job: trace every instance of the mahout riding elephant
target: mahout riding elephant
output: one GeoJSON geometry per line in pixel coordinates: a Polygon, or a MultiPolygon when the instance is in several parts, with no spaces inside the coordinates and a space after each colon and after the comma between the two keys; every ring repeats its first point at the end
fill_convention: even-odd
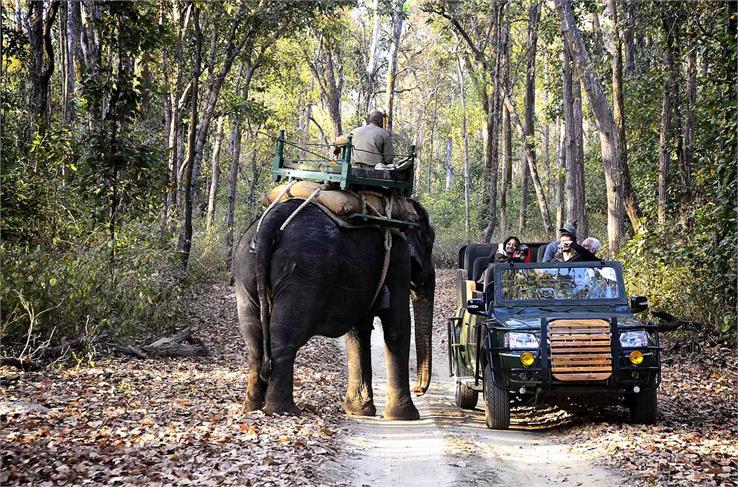
{"type": "Polygon", "coordinates": [[[435,284],[435,273],[431,258],[434,236],[427,213],[417,201],[411,201],[419,217],[420,229],[401,234],[394,232],[388,235],[378,227],[351,229],[341,228],[318,207],[309,204],[292,216],[302,200],[287,200],[268,211],[259,225],[253,223],[240,239],[233,264],[240,329],[247,348],[249,370],[244,410],[262,409],[267,413],[301,414],[293,400],[293,372],[296,353],[312,336],[340,337],[345,334],[348,363],[348,386],[343,408],[348,414],[373,416],[377,413],[373,401],[370,336],[374,317],[378,316],[382,322],[387,366],[387,402],[384,414],[385,419],[419,419],[419,414],[412,401],[409,385],[409,357],[411,326],[409,303],[412,295],[418,370],[415,391],[423,394],[431,384],[432,318],[435,284]],[[389,262],[385,267],[385,250],[391,235],[389,262]],[[378,292],[383,267],[386,271],[383,290],[378,292]]]}

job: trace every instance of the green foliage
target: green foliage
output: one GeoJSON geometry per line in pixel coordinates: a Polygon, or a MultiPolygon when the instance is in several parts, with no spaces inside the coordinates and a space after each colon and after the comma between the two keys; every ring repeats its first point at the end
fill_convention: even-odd
{"type": "Polygon", "coordinates": [[[114,268],[110,266],[108,245],[103,234],[93,234],[85,241],[76,243],[63,250],[51,250],[40,247],[32,248],[17,246],[5,242],[0,247],[3,257],[0,266],[2,277],[0,295],[3,305],[3,321],[0,333],[3,337],[3,347],[14,349],[20,346],[29,332],[31,312],[39,317],[30,333],[36,343],[55,337],[80,336],[93,328],[97,334],[107,330],[114,338],[125,339],[143,330],[154,331],[170,324],[182,314],[182,285],[176,277],[177,261],[170,251],[146,240],[152,231],[145,227],[131,226],[120,234],[117,243],[118,259],[114,268]]]}

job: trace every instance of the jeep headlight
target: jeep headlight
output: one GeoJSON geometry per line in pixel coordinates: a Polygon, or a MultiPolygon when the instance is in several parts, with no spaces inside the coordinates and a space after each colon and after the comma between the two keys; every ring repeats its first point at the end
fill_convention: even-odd
{"type": "Polygon", "coordinates": [[[644,330],[639,330],[635,331],[631,331],[620,333],[620,343],[623,348],[640,348],[648,346],[648,333],[644,330]]]}
{"type": "Polygon", "coordinates": [[[539,344],[538,338],[533,333],[526,333],[510,332],[505,334],[504,339],[504,347],[512,349],[525,349],[538,348],[539,344]]]}

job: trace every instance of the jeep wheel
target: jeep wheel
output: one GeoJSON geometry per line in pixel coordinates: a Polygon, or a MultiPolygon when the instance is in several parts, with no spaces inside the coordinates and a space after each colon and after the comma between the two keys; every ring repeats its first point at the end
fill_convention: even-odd
{"type": "Polygon", "coordinates": [[[478,402],[478,392],[456,380],[455,383],[455,404],[462,409],[473,410],[476,406],[478,402]]]}
{"type": "Polygon", "coordinates": [[[631,420],[632,423],[641,424],[652,424],[656,422],[657,410],[657,394],[655,389],[653,390],[631,395],[629,399],[629,404],[631,420]]]}
{"type": "Polygon", "coordinates": [[[488,428],[501,430],[508,429],[510,424],[510,404],[509,391],[499,388],[493,383],[491,368],[489,364],[485,367],[484,374],[485,417],[486,424],[488,428]]]}

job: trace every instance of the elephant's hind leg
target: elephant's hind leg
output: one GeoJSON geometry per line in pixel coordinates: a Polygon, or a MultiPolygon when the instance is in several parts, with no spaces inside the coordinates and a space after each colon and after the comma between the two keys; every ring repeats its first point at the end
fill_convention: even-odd
{"type": "Polygon", "coordinates": [[[352,330],[346,334],[346,348],[348,363],[348,386],[345,400],[342,407],[347,414],[361,416],[373,416],[377,413],[373,400],[371,354],[371,329],[367,330],[352,330]]]}
{"type": "Polygon", "coordinates": [[[237,291],[237,306],[240,330],[245,343],[249,368],[247,382],[247,390],[242,407],[245,412],[261,409],[264,405],[267,383],[260,378],[259,374],[263,361],[263,354],[262,333],[258,307],[245,293],[241,294],[237,291]]]}
{"type": "Polygon", "coordinates": [[[285,347],[272,350],[272,368],[266,393],[266,401],[263,410],[266,414],[287,414],[298,416],[301,414],[301,410],[295,404],[293,395],[294,373],[294,365],[297,349],[299,347],[285,347]]]}
{"type": "MultiPolygon", "coordinates": [[[[301,410],[295,405],[293,392],[294,382],[294,365],[297,352],[307,341],[313,328],[306,321],[302,314],[310,316],[310,310],[300,306],[275,304],[273,311],[271,325],[271,369],[263,411],[268,414],[283,413],[294,415],[301,415],[301,410]]],[[[316,312],[313,316],[318,316],[316,312]]]]}

